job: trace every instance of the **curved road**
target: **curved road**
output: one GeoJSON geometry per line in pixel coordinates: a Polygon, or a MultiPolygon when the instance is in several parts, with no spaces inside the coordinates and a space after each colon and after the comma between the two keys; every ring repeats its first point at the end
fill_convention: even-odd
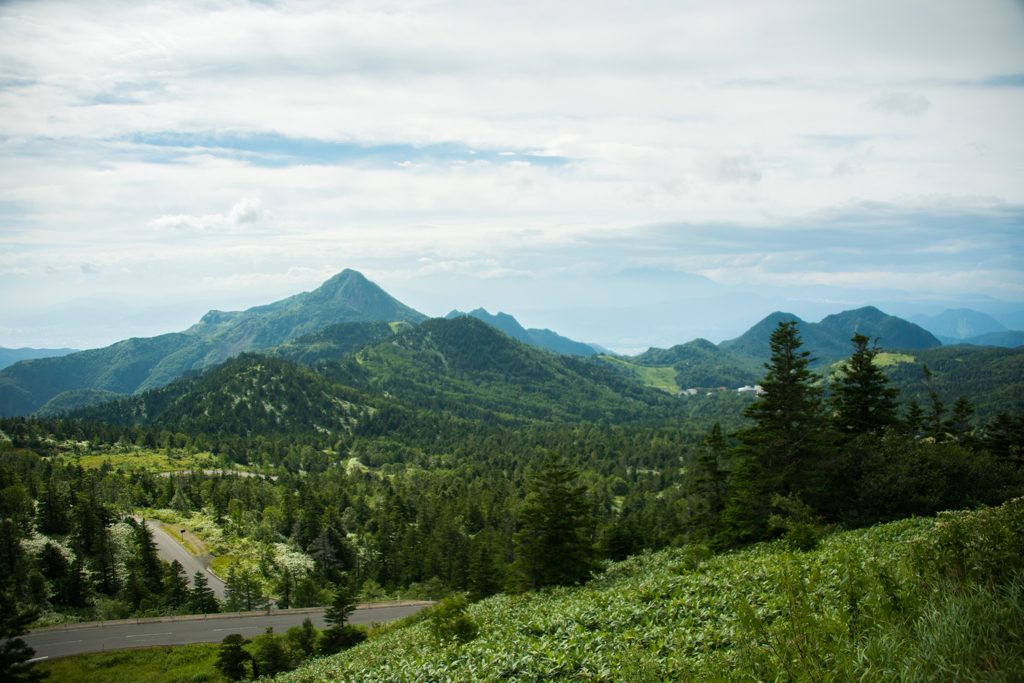
{"type": "MultiPolygon", "coordinates": [[[[218,599],[225,600],[225,582],[212,573],[200,559],[193,556],[179,542],[169,537],[172,532],[164,529],[159,521],[146,519],[146,526],[151,532],[157,547],[158,556],[169,563],[176,559],[183,566],[188,578],[190,587],[192,586],[195,573],[199,571],[206,575],[208,582],[208,587],[213,590],[218,599]]],[[[134,517],[136,522],[140,521],[139,517],[134,517]]]]}
{"type": "MultiPolygon", "coordinates": [[[[298,609],[275,612],[273,616],[233,616],[219,615],[208,618],[178,618],[174,621],[122,624],[102,626],[93,625],[76,628],[72,625],[66,630],[49,630],[30,634],[20,637],[37,652],[33,661],[101,651],[163,646],[219,642],[230,633],[239,633],[248,638],[263,633],[271,626],[275,633],[283,633],[290,627],[300,625],[305,618],[310,618],[317,628],[325,628],[323,608],[306,613],[298,609]]],[[[372,622],[386,622],[412,614],[427,606],[422,603],[407,605],[357,609],[348,620],[354,624],[368,624],[372,622]]]]}

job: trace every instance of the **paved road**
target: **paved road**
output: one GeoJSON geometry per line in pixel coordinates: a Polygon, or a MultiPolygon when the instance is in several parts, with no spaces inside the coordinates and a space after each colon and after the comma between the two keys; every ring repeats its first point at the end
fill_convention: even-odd
{"type": "MultiPolygon", "coordinates": [[[[151,530],[153,538],[156,544],[159,557],[169,563],[175,560],[182,564],[187,575],[191,587],[194,574],[198,571],[204,572],[208,580],[208,587],[212,589],[218,599],[225,600],[225,582],[212,573],[200,559],[193,556],[178,542],[168,536],[173,530],[164,529],[158,521],[146,520],[147,528],[151,530]]],[[[140,520],[136,517],[136,521],[140,520]]]]}
{"type": "MultiPolygon", "coordinates": [[[[51,631],[26,635],[21,638],[36,651],[35,659],[47,659],[100,651],[200,643],[219,642],[230,633],[239,633],[248,638],[261,634],[269,627],[273,627],[275,633],[283,633],[290,627],[300,625],[305,618],[309,617],[318,628],[324,628],[323,610],[303,615],[301,608],[284,612],[278,612],[273,616],[224,617],[205,619],[81,628],[69,627],[67,631],[51,631]]],[[[418,612],[425,604],[357,609],[350,618],[350,623],[361,624],[389,621],[418,612]]]]}

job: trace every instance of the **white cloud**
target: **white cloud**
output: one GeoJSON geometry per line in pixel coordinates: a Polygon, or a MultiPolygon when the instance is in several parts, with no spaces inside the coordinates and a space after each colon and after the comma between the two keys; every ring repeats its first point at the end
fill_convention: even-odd
{"type": "Polygon", "coordinates": [[[150,222],[149,226],[157,230],[175,230],[184,232],[193,231],[210,231],[243,228],[262,221],[269,216],[259,199],[253,198],[243,198],[226,214],[212,214],[199,217],[188,215],[165,215],[150,222]]]}
{"type": "Polygon", "coordinates": [[[918,93],[889,91],[879,95],[871,100],[870,105],[874,110],[890,114],[896,114],[913,118],[922,117],[931,107],[931,101],[925,96],[918,93]]]}
{"type": "Polygon", "coordinates": [[[315,1],[226,3],[186,0],[174,4],[41,1],[0,3],[0,60],[4,65],[0,125],[0,264],[33,272],[33,278],[0,278],[2,289],[24,299],[114,290],[140,296],[192,297],[252,290],[273,299],[343,263],[396,283],[470,278],[496,297],[504,281],[610,273],[641,266],[714,271],[733,282],[760,268],[778,277],[866,271],[909,275],[891,280],[919,294],[932,285],[921,273],[999,273],[951,280],[998,297],[1020,282],[1024,193],[1024,89],[1020,85],[1024,13],[1005,0],[923,5],[912,0],[654,1],[633,7],[603,0],[525,1],[513,7],[493,0],[330,4],[315,1]],[[1007,209],[973,201],[970,197],[999,197],[1007,209]]]}

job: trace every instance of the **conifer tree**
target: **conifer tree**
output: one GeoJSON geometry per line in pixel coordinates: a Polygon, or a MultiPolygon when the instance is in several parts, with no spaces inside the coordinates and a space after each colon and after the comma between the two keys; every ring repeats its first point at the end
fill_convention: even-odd
{"type": "Polygon", "coordinates": [[[595,549],[591,537],[594,524],[585,495],[586,487],[573,485],[578,477],[577,472],[569,468],[563,459],[551,452],[531,484],[531,491],[520,512],[519,521],[520,530],[515,536],[515,560],[512,567],[514,588],[529,590],[549,585],[569,585],[585,582],[593,568],[595,549]]]}
{"type": "Polygon", "coordinates": [[[711,539],[715,538],[721,531],[721,516],[725,508],[730,472],[722,466],[722,461],[728,457],[728,442],[722,432],[720,423],[716,421],[710,433],[706,435],[701,445],[702,454],[698,457],[694,482],[688,493],[697,497],[703,507],[687,522],[687,526],[694,530],[698,537],[711,539]]]}
{"type": "Polygon", "coordinates": [[[246,663],[253,661],[251,657],[241,646],[246,642],[242,635],[237,633],[226,636],[223,640],[215,665],[218,670],[229,680],[236,681],[246,677],[248,673],[246,663]]]}
{"type": "Polygon", "coordinates": [[[167,575],[164,583],[167,595],[167,601],[172,607],[177,608],[183,607],[188,601],[189,595],[188,579],[183,567],[178,560],[173,560],[167,569],[167,575]]]}
{"type": "Polygon", "coordinates": [[[0,681],[15,683],[34,683],[50,676],[37,670],[32,660],[36,652],[20,637],[28,632],[28,626],[38,618],[39,610],[19,610],[15,600],[5,591],[0,591],[0,638],[4,642],[0,646],[0,681]]]}
{"type": "Polygon", "coordinates": [[[202,571],[197,571],[193,578],[193,588],[190,592],[189,599],[189,608],[192,613],[197,614],[210,614],[219,612],[219,605],[213,590],[208,587],[208,580],[202,571]]]}
{"type": "Polygon", "coordinates": [[[764,393],[744,410],[744,415],[755,421],[754,425],[733,434],[741,443],[734,453],[737,463],[732,472],[730,492],[723,515],[723,530],[715,544],[719,546],[735,545],[765,539],[769,534],[768,522],[773,494],[786,497],[793,493],[806,500],[817,496],[821,477],[820,465],[828,451],[828,436],[820,389],[813,384],[819,378],[807,367],[814,360],[809,352],[803,351],[796,321],[780,322],[770,337],[771,361],[764,366],[768,371],[761,383],[764,393]]]}
{"type": "Polygon", "coordinates": [[[878,433],[886,428],[899,424],[897,397],[900,390],[886,386],[890,379],[873,363],[877,353],[877,341],[869,348],[869,337],[856,333],[851,339],[855,350],[840,371],[832,373],[832,394],[829,400],[834,427],[841,437],[848,438],[866,433],[878,433]]]}

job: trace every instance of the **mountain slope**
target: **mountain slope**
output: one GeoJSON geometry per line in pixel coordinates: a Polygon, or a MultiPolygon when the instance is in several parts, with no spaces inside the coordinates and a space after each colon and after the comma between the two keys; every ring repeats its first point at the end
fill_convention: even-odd
{"type": "Polygon", "coordinates": [[[355,434],[420,433],[409,425],[430,422],[434,434],[452,419],[494,426],[514,426],[537,422],[634,423],[683,419],[685,407],[673,397],[638,384],[592,362],[554,354],[518,342],[476,318],[465,316],[452,319],[432,319],[377,343],[362,346],[357,354],[304,367],[288,360],[246,353],[206,374],[136,396],[72,413],[78,419],[170,428],[181,423],[193,431],[246,435],[326,429],[335,435],[355,434]]]}
{"type": "Polygon", "coordinates": [[[327,281],[316,290],[299,294],[274,303],[238,312],[211,311],[185,332],[122,341],[108,347],[80,352],[61,357],[28,361],[0,370],[0,414],[26,416],[60,393],[83,389],[133,394],[166,385],[187,371],[208,368],[242,352],[277,346],[332,324],[342,322],[402,321],[419,322],[427,318],[396,300],[356,271],[345,270],[327,281]]]}

